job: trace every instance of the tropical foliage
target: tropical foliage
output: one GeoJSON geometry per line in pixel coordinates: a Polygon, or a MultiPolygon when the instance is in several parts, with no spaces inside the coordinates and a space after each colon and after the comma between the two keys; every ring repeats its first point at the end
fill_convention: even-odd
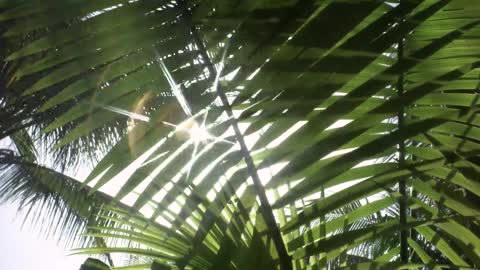
{"type": "Polygon", "coordinates": [[[318,0],[314,1],[284,0],[207,1],[193,0],[42,0],[2,0],[1,5],[2,52],[0,138],[10,140],[15,146],[1,153],[0,199],[21,201],[21,206],[36,209],[59,225],[52,230],[71,236],[78,248],[75,253],[106,254],[109,266],[96,259],[87,260],[81,269],[476,269],[480,268],[480,140],[479,95],[480,85],[480,5],[471,0],[318,0]],[[129,265],[115,268],[111,253],[125,253],[138,258],[129,265]],[[95,166],[85,180],[66,176],[91,165],[95,166]]]}

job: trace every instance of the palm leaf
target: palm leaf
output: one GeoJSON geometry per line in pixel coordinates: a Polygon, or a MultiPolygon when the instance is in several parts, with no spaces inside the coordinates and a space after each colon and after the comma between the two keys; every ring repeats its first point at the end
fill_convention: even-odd
{"type": "MultiPolygon", "coordinates": [[[[56,145],[52,153],[85,153],[102,157],[81,187],[91,195],[107,190],[112,201],[107,209],[115,214],[92,213],[104,222],[86,235],[106,239],[106,246],[91,245],[79,253],[123,252],[152,258],[152,269],[244,269],[257,265],[258,269],[380,269],[457,268],[472,269],[479,266],[478,219],[478,112],[480,24],[477,7],[467,0],[389,1],[128,1],[114,0],[105,2],[52,1],[50,8],[27,0],[20,4],[4,0],[0,19],[9,25],[3,37],[12,44],[3,58],[11,66],[5,80],[10,93],[1,100],[11,115],[43,132],[41,139],[56,145]],[[192,129],[180,130],[170,125],[189,126],[204,120],[211,138],[201,141],[192,129]],[[28,114],[11,113],[20,110],[16,100],[27,99],[28,114]]],[[[14,127],[3,136],[22,136],[14,127]]]]}

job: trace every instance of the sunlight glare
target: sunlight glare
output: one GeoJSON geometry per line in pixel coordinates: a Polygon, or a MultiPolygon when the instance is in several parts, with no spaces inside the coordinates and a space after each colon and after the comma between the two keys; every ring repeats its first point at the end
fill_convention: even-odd
{"type": "Polygon", "coordinates": [[[208,139],[212,139],[213,137],[207,130],[204,125],[200,125],[193,119],[189,118],[177,126],[175,132],[177,138],[183,140],[188,140],[190,139],[196,143],[203,142],[207,141],[208,139]]]}

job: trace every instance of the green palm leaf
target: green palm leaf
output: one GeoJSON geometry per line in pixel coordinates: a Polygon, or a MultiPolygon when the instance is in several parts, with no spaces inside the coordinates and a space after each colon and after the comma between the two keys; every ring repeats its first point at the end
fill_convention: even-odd
{"type": "MultiPolygon", "coordinates": [[[[66,201],[71,196],[64,191],[79,192],[87,202],[104,192],[109,195],[100,208],[90,208],[85,214],[101,223],[89,225],[83,236],[99,240],[75,252],[91,254],[118,252],[149,258],[131,269],[361,269],[472,269],[480,267],[479,216],[479,141],[478,98],[480,71],[480,7],[466,0],[339,1],[189,1],[119,0],[96,2],[50,0],[48,5],[28,0],[23,2],[0,1],[0,20],[6,24],[2,38],[8,44],[0,56],[7,67],[0,80],[8,92],[0,97],[0,107],[10,121],[0,121],[1,138],[9,137],[32,165],[37,166],[35,143],[45,142],[47,155],[55,155],[61,168],[76,164],[68,158],[100,157],[86,180],[53,192],[66,201]]],[[[29,182],[17,188],[5,183],[0,193],[7,197],[29,190],[29,182]]]]}

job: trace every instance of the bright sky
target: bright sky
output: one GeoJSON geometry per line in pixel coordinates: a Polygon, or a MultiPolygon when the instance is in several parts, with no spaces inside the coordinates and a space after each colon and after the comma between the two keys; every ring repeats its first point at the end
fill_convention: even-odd
{"type": "Polygon", "coordinates": [[[16,215],[16,204],[0,204],[0,270],[78,270],[81,264],[85,261],[86,257],[77,255],[67,256],[69,253],[62,243],[57,244],[56,239],[46,239],[40,235],[32,226],[25,225],[22,230],[21,226],[23,219],[22,215],[16,215]]]}
{"type": "MultiPolygon", "coordinates": [[[[78,270],[83,262],[85,261],[86,257],[77,255],[73,256],[66,256],[70,253],[63,243],[57,243],[57,239],[47,239],[38,232],[33,226],[28,223],[22,229],[22,224],[24,215],[17,213],[18,203],[2,203],[0,206],[0,270],[78,270]]],[[[0,140],[0,148],[10,148],[10,140],[0,140]]]]}

